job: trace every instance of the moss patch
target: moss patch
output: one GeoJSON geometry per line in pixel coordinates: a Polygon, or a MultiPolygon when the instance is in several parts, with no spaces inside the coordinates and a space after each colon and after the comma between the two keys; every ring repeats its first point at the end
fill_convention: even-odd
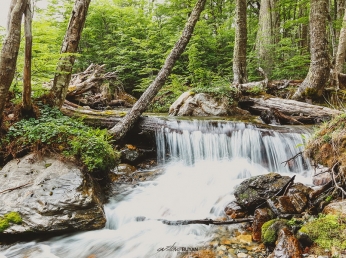
{"type": "Polygon", "coordinates": [[[336,248],[340,250],[346,250],[346,224],[345,226],[346,221],[343,221],[339,216],[333,215],[325,215],[327,216],[322,216],[317,219],[307,223],[300,229],[300,232],[307,234],[311,240],[321,247],[325,249],[331,250],[332,247],[336,248]]]}
{"type": "Polygon", "coordinates": [[[6,230],[6,229],[10,227],[10,223],[19,224],[23,223],[22,222],[22,219],[19,213],[15,212],[10,212],[1,217],[0,218],[0,232],[2,232],[6,230]]]}

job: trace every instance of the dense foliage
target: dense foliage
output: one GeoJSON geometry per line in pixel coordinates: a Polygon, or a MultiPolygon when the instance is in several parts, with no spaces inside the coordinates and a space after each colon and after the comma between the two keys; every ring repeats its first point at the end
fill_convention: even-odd
{"type": "Polygon", "coordinates": [[[73,119],[63,115],[59,110],[49,108],[46,106],[42,106],[41,111],[41,116],[37,119],[32,118],[28,119],[23,119],[11,126],[3,142],[7,147],[10,152],[15,154],[26,148],[35,151],[39,151],[45,148],[52,152],[60,153],[68,159],[74,159],[81,162],[89,172],[100,171],[106,171],[114,167],[118,160],[119,156],[111,144],[111,138],[106,130],[96,129],[90,127],[86,125],[81,121],[73,119]]]}
{"type": "MultiPolygon", "coordinates": [[[[75,71],[82,71],[92,63],[107,64],[107,70],[117,71],[126,91],[133,94],[137,97],[147,88],[161,67],[167,55],[179,36],[195,1],[172,0],[158,1],[130,0],[98,0],[91,3],[75,66],[75,71]]],[[[232,66],[234,39],[234,1],[212,0],[207,4],[202,16],[195,29],[194,34],[185,52],[175,66],[169,80],[151,109],[165,111],[175,98],[188,89],[212,89],[217,92],[220,87],[229,87],[233,77],[232,66]]],[[[270,79],[302,79],[306,75],[310,58],[309,54],[307,29],[309,4],[309,0],[278,1],[274,10],[277,17],[277,23],[273,35],[275,44],[270,47],[271,63],[270,79]]],[[[44,90],[41,86],[43,82],[47,82],[53,77],[66,27],[73,2],[68,0],[61,1],[50,0],[47,10],[36,10],[33,28],[34,39],[33,58],[33,78],[34,96],[40,95],[44,90]]],[[[258,58],[256,47],[256,38],[258,29],[259,7],[255,1],[249,1],[247,14],[248,24],[248,37],[247,52],[249,81],[261,79],[255,70],[259,67],[265,65],[262,60],[258,58]]],[[[22,78],[23,58],[19,58],[16,79],[13,84],[13,88],[19,93],[22,86],[22,78]]],[[[340,28],[341,18],[336,16],[332,0],[330,11],[333,18],[332,31],[340,28]]]]}

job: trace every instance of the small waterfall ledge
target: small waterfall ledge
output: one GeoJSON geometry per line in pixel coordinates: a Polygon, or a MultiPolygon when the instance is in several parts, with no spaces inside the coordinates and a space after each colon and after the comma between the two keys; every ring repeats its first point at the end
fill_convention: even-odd
{"type": "Polygon", "coordinates": [[[233,122],[198,120],[171,120],[166,122],[166,126],[156,131],[157,157],[159,163],[165,163],[168,161],[182,161],[187,165],[192,165],[201,160],[230,160],[233,158],[245,158],[251,163],[261,165],[269,171],[274,172],[285,173],[292,172],[300,174],[311,170],[311,166],[309,161],[300,156],[293,160],[285,162],[304,150],[304,142],[310,135],[311,130],[307,127],[300,126],[261,128],[241,122],[233,122]]]}

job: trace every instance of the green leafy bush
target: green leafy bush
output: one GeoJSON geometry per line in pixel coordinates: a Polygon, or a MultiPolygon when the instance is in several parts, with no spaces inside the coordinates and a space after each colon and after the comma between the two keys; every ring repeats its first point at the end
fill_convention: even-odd
{"type": "Polygon", "coordinates": [[[96,129],[90,127],[86,125],[81,121],[65,116],[57,109],[52,109],[44,105],[41,109],[41,115],[39,119],[24,119],[10,127],[9,131],[6,137],[6,141],[11,153],[16,153],[25,147],[29,148],[34,151],[47,148],[51,151],[60,153],[69,158],[73,158],[80,161],[86,167],[89,172],[100,170],[105,171],[115,166],[116,163],[119,158],[119,154],[113,148],[111,144],[111,137],[106,130],[96,129]]]}

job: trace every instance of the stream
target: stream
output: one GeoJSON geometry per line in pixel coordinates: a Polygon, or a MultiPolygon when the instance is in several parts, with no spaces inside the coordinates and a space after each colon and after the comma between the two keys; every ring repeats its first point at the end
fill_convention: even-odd
{"type": "Polygon", "coordinates": [[[158,219],[171,220],[217,219],[224,216],[224,208],[233,198],[234,187],[246,178],[270,172],[276,172],[291,176],[296,175],[296,182],[311,183],[311,164],[299,156],[294,160],[285,162],[303,150],[304,139],[310,136],[309,130],[304,127],[274,127],[265,129],[239,122],[231,122],[200,120],[168,120],[168,126],[156,132],[157,155],[158,161],[165,171],[152,181],[139,182],[134,186],[124,186],[120,194],[111,197],[105,207],[107,222],[104,229],[55,237],[47,240],[16,244],[0,252],[0,257],[55,258],[105,258],[180,257],[184,255],[181,251],[194,251],[204,249],[221,231],[226,235],[237,229],[238,225],[215,226],[211,225],[183,225],[175,226],[162,224],[158,219]]]}

